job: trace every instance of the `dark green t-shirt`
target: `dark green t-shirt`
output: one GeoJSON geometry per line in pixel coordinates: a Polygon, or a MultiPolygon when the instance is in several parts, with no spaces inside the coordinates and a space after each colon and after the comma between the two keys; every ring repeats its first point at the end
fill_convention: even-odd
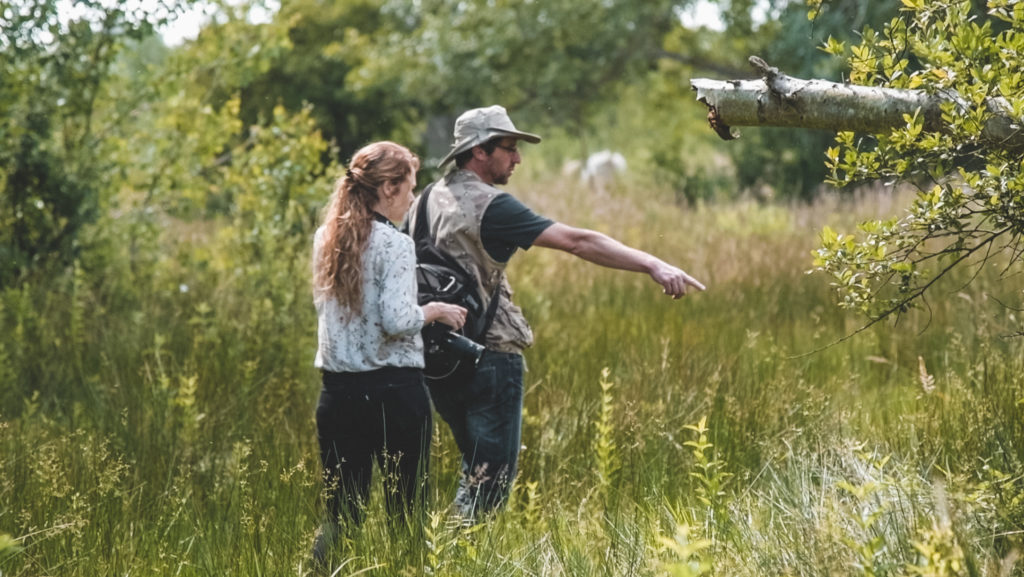
{"type": "Polygon", "coordinates": [[[504,193],[495,197],[488,206],[484,213],[481,224],[481,243],[491,257],[500,262],[507,262],[518,248],[525,250],[532,246],[537,237],[555,222],[535,213],[510,194],[504,193]]]}

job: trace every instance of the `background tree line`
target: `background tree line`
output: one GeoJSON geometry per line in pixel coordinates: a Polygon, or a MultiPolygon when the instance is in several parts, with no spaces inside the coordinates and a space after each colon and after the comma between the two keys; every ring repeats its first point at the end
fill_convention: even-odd
{"type": "MultiPolygon", "coordinates": [[[[16,0],[4,4],[0,58],[0,285],[12,286],[34,271],[67,268],[89,247],[107,242],[128,247],[128,262],[135,267],[156,218],[240,217],[240,201],[253,190],[229,176],[263,131],[279,124],[302,132],[320,158],[288,169],[289,178],[328,178],[331,163],[343,162],[358,146],[373,139],[390,138],[408,143],[429,159],[446,149],[452,119],[463,109],[492,101],[505,104],[521,122],[549,134],[566,134],[563,144],[542,151],[549,167],[604,146],[630,147],[633,164],[671,186],[681,202],[728,196],[756,187],[770,187],[781,196],[809,199],[822,179],[824,136],[795,131],[757,134],[727,151],[733,159],[714,163],[705,131],[684,87],[694,70],[733,71],[748,53],[762,53],[794,72],[837,77],[837,65],[812,49],[819,37],[850,37],[855,25],[892,14],[892,3],[868,9],[855,2],[840,2],[811,26],[800,3],[768,3],[768,20],[755,22],[753,2],[723,2],[724,31],[684,29],[678,16],[688,3],[675,1],[498,2],[359,0],[336,1],[296,0],[281,3],[268,22],[252,23],[247,15],[256,4],[214,2],[215,15],[193,41],[167,48],[155,31],[193,4],[174,0],[131,6],[117,2],[58,2],[54,0],[16,0]],[[118,222],[89,227],[115,213],[118,222]]],[[[271,213],[291,201],[303,202],[311,220],[317,197],[296,200],[278,181],[266,192],[289,198],[261,199],[271,213]]]]}

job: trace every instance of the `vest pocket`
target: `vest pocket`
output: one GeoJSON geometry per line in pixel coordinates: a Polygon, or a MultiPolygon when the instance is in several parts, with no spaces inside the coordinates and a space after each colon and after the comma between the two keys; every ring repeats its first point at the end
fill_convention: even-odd
{"type": "Polygon", "coordinates": [[[488,334],[488,347],[501,352],[517,353],[532,345],[534,340],[533,333],[520,308],[505,299],[499,306],[491,329],[488,334]]]}

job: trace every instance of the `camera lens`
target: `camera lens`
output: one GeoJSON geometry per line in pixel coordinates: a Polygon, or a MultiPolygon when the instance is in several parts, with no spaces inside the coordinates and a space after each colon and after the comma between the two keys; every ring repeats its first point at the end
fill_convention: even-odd
{"type": "Polygon", "coordinates": [[[475,362],[479,360],[485,349],[482,345],[462,335],[450,331],[445,338],[445,344],[450,350],[460,355],[473,358],[475,362]]]}

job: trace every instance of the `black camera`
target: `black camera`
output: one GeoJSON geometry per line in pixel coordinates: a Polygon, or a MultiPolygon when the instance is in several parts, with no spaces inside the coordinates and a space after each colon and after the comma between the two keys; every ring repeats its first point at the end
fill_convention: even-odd
{"type": "Polygon", "coordinates": [[[447,331],[442,337],[441,346],[451,352],[463,357],[472,358],[474,365],[478,363],[485,350],[484,346],[460,334],[453,331],[447,331]]]}
{"type": "Polygon", "coordinates": [[[464,361],[471,361],[474,368],[486,350],[484,346],[453,330],[448,326],[439,322],[434,322],[424,328],[423,333],[425,364],[424,373],[428,379],[442,379],[454,374],[464,361]]]}

